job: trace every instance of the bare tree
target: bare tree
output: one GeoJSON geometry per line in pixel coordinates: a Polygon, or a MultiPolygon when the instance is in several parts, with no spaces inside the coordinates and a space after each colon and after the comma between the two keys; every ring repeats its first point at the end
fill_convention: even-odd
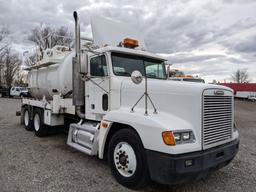
{"type": "Polygon", "coordinates": [[[39,48],[41,56],[42,56],[43,50],[53,47],[56,45],[70,46],[73,36],[72,32],[69,31],[68,28],[61,26],[63,27],[56,28],[48,26],[44,24],[41,24],[41,25],[33,29],[32,29],[31,33],[28,37],[28,39],[36,44],[39,48]]]}
{"type": "Polygon", "coordinates": [[[0,86],[2,83],[2,76],[4,64],[3,59],[4,50],[8,47],[9,43],[7,40],[7,38],[10,33],[9,29],[6,27],[2,27],[0,30],[0,86]]]}
{"type": "Polygon", "coordinates": [[[3,69],[2,67],[3,73],[3,79],[5,82],[7,86],[11,86],[14,80],[14,78],[16,74],[20,67],[21,63],[21,61],[18,54],[17,53],[13,53],[10,47],[8,47],[3,50],[3,54],[1,58],[3,69]]]}
{"type": "Polygon", "coordinates": [[[32,53],[32,54],[28,52],[24,52],[23,55],[23,65],[27,66],[31,66],[37,63],[37,62],[40,58],[40,54],[39,56],[37,52],[32,53]]]}
{"type": "Polygon", "coordinates": [[[73,33],[69,31],[70,30],[66,27],[60,26],[62,27],[60,27],[55,30],[54,31],[54,35],[52,36],[51,43],[52,46],[59,45],[68,46],[68,48],[73,40],[73,33]]]}
{"type": "Polygon", "coordinates": [[[33,29],[32,29],[31,33],[28,37],[28,39],[35,43],[38,46],[39,50],[39,54],[36,52],[31,54],[31,53],[27,55],[26,56],[24,60],[24,64],[28,66],[34,65],[37,61],[41,59],[43,55],[43,50],[53,47],[56,45],[70,46],[70,45],[73,40],[73,35],[68,29],[68,28],[61,26],[63,27],[56,28],[48,26],[44,24],[41,24],[41,25],[33,29]]]}
{"type": "Polygon", "coordinates": [[[231,76],[233,81],[237,82],[238,83],[244,83],[249,82],[249,75],[247,69],[238,69],[237,71],[233,72],[233,74],[231,76]]]}

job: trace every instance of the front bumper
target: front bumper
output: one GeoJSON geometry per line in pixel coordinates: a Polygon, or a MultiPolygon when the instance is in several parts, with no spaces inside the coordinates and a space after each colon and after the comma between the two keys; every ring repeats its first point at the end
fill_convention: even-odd
{"type": "Polygon", "coordinates": [[[149,150],[146,150],[149,172],[152,180],[164,184],[180,184],[186,182],[203,178],[213,171],[225,166],[230,163],[237,153],[239,146],[239,142],[240,141],[236,140],[229,143],[209,149],[202,151],[183,154],[176,155],[172,155],[158,152],[149,150]],[[192,166],[186,166],[185,163],[188,160],[192,160],[192,166]]]}

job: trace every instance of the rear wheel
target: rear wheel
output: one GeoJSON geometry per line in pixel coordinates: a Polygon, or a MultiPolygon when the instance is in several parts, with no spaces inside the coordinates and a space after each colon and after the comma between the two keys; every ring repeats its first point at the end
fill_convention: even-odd
{"type": "Polygon", "coordinates": [[[146,158],[145,151],[140,139],[136,133],[132,130],[128,129],[122,129],[113,135],[110,141],[109,146],[109,152],[108,157],[112,173],[118,182],[123,185],[129,188],[136,189],[140,188],[147,184],[149,177],[146,158]]]}
{"type": "Polygon", "coordinates": [[[24,124],[26,130],[31,131],[33,130],[33,124],[30,118],[30,112],[29,107],[25,106],[23,107],[22,108],[21,123],[24,124]]]}
{"type": "Polygon", "coordinates": [[[38,108],[37,107],[34,111],[33,122],[35,134],[36,136],[41,137],[46,136],[48,133],[48,128],[44,123],[44,117],[43,110],[38,108]]]}

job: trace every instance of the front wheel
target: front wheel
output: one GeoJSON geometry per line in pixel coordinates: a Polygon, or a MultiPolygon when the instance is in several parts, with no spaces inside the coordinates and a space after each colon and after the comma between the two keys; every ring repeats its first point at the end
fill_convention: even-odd
{"type": "Polygon", "coordinates": [[[48,128],[44,123],[44,114],[42,109],[37,108],[34,110],[33,123],[34,127],[35,135],[39,137],[43,137],[47,135],[48,133],[48,128]]]}
{"type": "Polygon", "coordinates": [[[118,182],[123,185],[129,188],[133,189],[137,189],[142,187],[146,185],[149,179],[146,157],[144,148],[139,137],[133,130],[129,129],[123,129],[114,134],[114,135],[111,139],[109,145],[109,150],[108,157],[112,173],[118,182]]]}

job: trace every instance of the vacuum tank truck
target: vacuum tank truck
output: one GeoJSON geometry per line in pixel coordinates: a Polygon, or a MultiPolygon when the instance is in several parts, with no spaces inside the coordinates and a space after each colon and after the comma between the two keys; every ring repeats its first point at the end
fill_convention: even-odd
{"type": "Polygon", "coordinates": [[[238,132],[234,125],[234,102],[232,90],[224,86],[189,82],[169,81],[165,66],[166,62],[165,58],[146,50],[145,45],[140,35],[134,32],[134,28],[105,19],[95,18],[92,24],[93,39],[80,37],[80,29],[77,12],[74,12],[75,24],[75,51],[68,47],[58,46],[45,50],[42,59],[38,64],[28,68],[28,82],[31,97],[23,98],[21,108],[21,121],[27,130],[33,130],[36,136],[46,136],[54,126],[62,126],[68,127],[67,145],[91,156],[96,156],[100,159],[106,159],[109,163],[113,175],[120,184],[130,188],[138,188],[143,186],[150,180],[165,184],[177,184],[204,177],[213,171],[227,165],[237,154],[239,145],[238,132]]]}

